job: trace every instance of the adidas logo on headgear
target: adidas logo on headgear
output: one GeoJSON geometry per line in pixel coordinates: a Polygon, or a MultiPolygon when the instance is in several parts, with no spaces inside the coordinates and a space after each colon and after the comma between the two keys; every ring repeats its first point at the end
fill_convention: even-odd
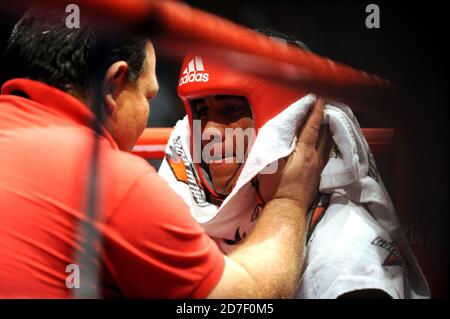
{"type": "Polygon", "coordinates": [[[208,82],[209,78],[209,74],[203,71],[205,71],[205,70],[201,56],[197,56],[189,62],[187,67],[185,68],[183,72],[183,76],[181,77],[179,82],[179,86],[181,86],[187,83],[198,82],[208,82]]]}

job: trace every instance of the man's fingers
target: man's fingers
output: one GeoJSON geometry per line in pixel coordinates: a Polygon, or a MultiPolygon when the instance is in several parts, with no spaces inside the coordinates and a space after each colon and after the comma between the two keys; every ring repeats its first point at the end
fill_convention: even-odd
{"type": "Polygon", "coordinates": [[[322,121],[323,117],[324,107],[324,101],[322,98],[318,98],[311,111],[307,120],[305,124],[301,130],[298,137],[300,147],[306,147],[315,148],[317,142],[322,121]]]}
{"type": "Polygon", "coordinates": [[[319,166],[322,170],[329,158],[334,144],[328,125],[321,125],[319,133],[319,136],[316,144],[316,148],[319,158],[319,166]]]}

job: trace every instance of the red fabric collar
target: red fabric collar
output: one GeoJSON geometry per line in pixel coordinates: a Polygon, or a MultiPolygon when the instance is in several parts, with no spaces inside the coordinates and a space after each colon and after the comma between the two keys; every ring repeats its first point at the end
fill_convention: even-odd
{"type": "MultiPolygon", "coordinates": [[[[84,126],[91,127],[94,116],[90,108],[71,95],[56,88],[48,85],[44,83],[28,79],[17,78],[5,82],[1,89],[1,95],[10,95],[17,91],[25,93],[29,99],[50,108],[54,111],[58,113],[63,117],[68,118],[84,126]]],[[[114,149],[118,149],[117,144],[107,130],[103,126],[101,129],[102,136],[106,138],[114,149]]]]}

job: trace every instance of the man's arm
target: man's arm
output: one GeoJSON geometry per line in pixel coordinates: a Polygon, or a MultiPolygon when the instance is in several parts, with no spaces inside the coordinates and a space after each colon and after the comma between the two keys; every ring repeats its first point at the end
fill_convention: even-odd
{"type": "Polygon", "coordinates": [[[299,206],[297,202],[287,199],[274,199],[268,203],[250,236],[228,257],[224,257],[226,261],[224,272],[218,284],[210,293],[209,298],[288,298],[293,294],[299,281],[299,272],[302,259],[306,221],[305,210],[299,206]]]}
{"type": "Polygon", "coordinates": [[[318,99],[305,125],[300,133],[296,149],[282,164],[277,174],[261,176],[260,182],[265,198],[269,200],[253,231],[234,252],[227,257],[224,272],[219,282],[209,295],[210,298],[287,298],[292,296],[296,290],[299,279],[306,233],[306,213],[308,208],[317,194],[320,175],[326,155],[330,146],[325,135],[319,138],[319,131],[323,116],[324,102],[318,99]]]}

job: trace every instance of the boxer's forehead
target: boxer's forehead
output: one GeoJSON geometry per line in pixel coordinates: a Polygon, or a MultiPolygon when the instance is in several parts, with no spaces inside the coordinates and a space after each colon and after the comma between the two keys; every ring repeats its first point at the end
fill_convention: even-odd
{"type": "Polygon", "coordinates": [[[218,105],[231,104],[235,104],[235,106],[250,107],[246,98],[242,96],[230,95],[214,95],[212,96],[207,96],[199,98],[191,99],[189,102],[191,106],[193,106],[205,104],[218,105]]]}

